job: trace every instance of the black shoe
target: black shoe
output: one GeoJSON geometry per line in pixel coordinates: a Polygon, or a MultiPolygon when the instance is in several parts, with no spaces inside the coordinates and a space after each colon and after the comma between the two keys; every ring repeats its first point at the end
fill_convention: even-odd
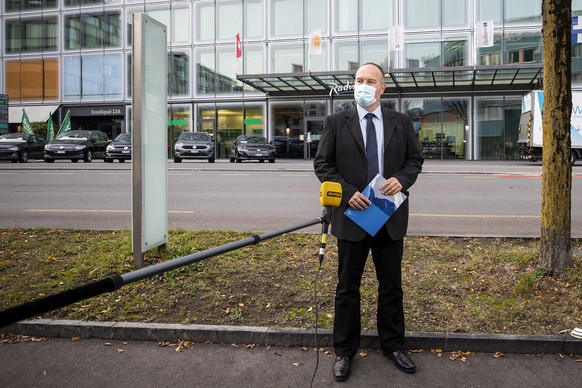
{"type": "Polygon", "coordinates": [[[334,376],[336,381],[341,382],[345,381],[349,378],[351,371],[351,357],[345,356],[336,356],[335,363],[334,361],[333,368],[334,376]]]}
{"type": "Polygon", "coordinates": [[[392,352],[385,352],[384,355],[390,359],[394,361],[396,367],[402,371],[406,373],[414,373],[416,370],[416,365],[407,354],[405,350],[399,350],[392,352]]]}

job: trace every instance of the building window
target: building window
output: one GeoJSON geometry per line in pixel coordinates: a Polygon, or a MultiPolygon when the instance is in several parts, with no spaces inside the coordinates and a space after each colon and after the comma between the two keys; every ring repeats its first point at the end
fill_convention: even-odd
{"type": "Polygon", "coordinates": [[[335,56],[335,63],[334,70],[338,70],[342,71],[349,70],[357,70],[359,63],[359,58],[358,51],[359,49],[357,41],[344,41],[342,42],[337,42],[334,44],[335,56]]]}
{"type": "Polygon", "coordinates": [[[441,43],[437,42],[425,42],[421,43],[409,43],[405,45],[406,67],[411,68],[434,67],[440,66],[441,48],[441,43]]]}
{"type": "Polygon", "coordinates": [[[306,17],[305,28],[304,32],[307,37],[310,31],[321,30],[322,35],[326,36],[328,33],[328,9],[327,0],[305,0],[304,3],[306,17]]]}
{"type": "Polygon", "coordinates": [[[113,100],[122,98],[122,54],[100,54],[96,55],[70,56],[64,57],[64,66],[63,70],[64,78],[64,96],[66,101],[93,100],[113,100]]]}
{"type": "Polygon", "coordinates": [[[122,0],[64,0],[64,2],[65,6],[72,7],[77,7],[81,5],[105,5],[120,4],[122,0]]]}
{"type": "Polygon", "coordinates": [[[197,26],[196,32],[197,42],[213,42],[215,38],[215,17],[214,12],[215,6],[211,3],[203,3],[201,4],[197,4],[196,9],[196,21],[195,26],[197,26]]]}
{"type": "Polygon", "coordinates": [[[28,11],[32,10],[49,9],[53,9],[57,8],[58,4],[58,0],[5,0],[5,11],[8,12],[28,11]]]}
{"type": "Polygon", "coordinates": [[[65,49],[91,48],[114,47],[120,47],[121,41],[121,24],[119,11],[114,13],[96,14],[85,14],[65,17],[65,49]]]}
{"type": "Polygon", "coordinates": [[[468,14],[467,9],[469,2],[465,0],[442,0],[442,24],[443,28],[458,27],[468,26],[468,14]]]}
{"type": "Polygon", "coordinates": [[[446,28],[455,27],[463,27],[468,25],[468,6],[469,2],[465,0],[406,0],[404,9],[405,15],[406,27],[411,28],[420,29],[444,27],[446,28]]]}
{"type": "Polygon", "coordinates": [[[6,30],[6,54],[31,52],[50,51],[56,51],[58,48],[58,21],[56,17],[48,17],[40,20],[21,20],[7,21],[5,26],[6,30]]]}
{"type": "Polygon", "coordinates": [[[359,0],[356,6],[354,0],[335,0],[335,13],[334,17],[335,23],[335,32],[339,34],[348,34],[360,32],[386,32],[388,28],[394,24],[395,6],[394,1],[388,0],[359,0]]]}
{"type": "Polygon", "coordinates": [[[386,0],[360,0],[360,32],[380,31],[385,32],[387,28],[393,25],[394,13],[392,1],[386,0]]]}
{"type": "Polygon", "coordinates": [[[216,6],[217,12],[217,40],[224,41],[233,41],[236,34],[242,32],[242,6],[239,0],[238,2],[232,2],[218,3],[216,6]]]}
{"type": "Polygon", "coordinates": [[[303,44],[295,44],[293,45],[287,45],[271,46],[271,51],[272,67],[271,72],[276,73],[295,73],[304,71],[304,61],[303,44]]]}
{"type": "Polygon", "coordinates": [[[303,36],[303,27],[304,23],[303,12],[303,0],[272,0],[272,22],[271,24],[272,28],[271,32],[273,37],[303,36]]]}
{"type": "Polygon", "coordinates": [[[248,0],[244,2],[244,14],[245,12],[244,21],[245,19],[244,28],[244,39],[260,39],[264,37],[264,25],[263,4],[263,0],[255,1],[250,1],[248,0]]]}
{"type": "Polygon", "coordinates": [[[59,97],[59,63],[58,59],[49,58],[45,59],[38,59],[7,61],[5,66],[6,70],[5,78],[6,80],[6,91],[9,96],[10,100],[14,102],[19,101],[43,100],[48,101],[57,100],[59,97]]]}
{"type": "Polygon", "coordinates": [[[179,96],[189,96],[190,92],[189,90],[190,80],[190,57],[187,53],[175,52],[171,52],[169,55],[169,62],[168,94],[170,97],[179,96]]]}
{"type": "MultiPolygon", "coordinates": [[[[148,10],[147,15],[155,19],[167,27],[167,42],[170,44],[189,44],[191,32],[190,27],[190,12],[189,8],[172,8],[174,9],[148,10]]],[[[127,43],[131,44],[131,40],[127,43]]]]}
{"type": "Polygon", "coordinates": [[[478,9],[478,21],[486,21],[491,20],[497,25],[502,25],[503,19],[503,0],[479,0],[478,9]]]}
{"type": "Polygon", "coordinates": [[[502,35],[494,34],[494,45],[491,47],[482,47],[478,49],[479,61],[479,65],[486,65],[490,66],[497,65],[501,65],[502,63],[501,37],[502,35]]]}
{"type": "Polygon", "coordinates": [[[523,0],[518,2],[506,0],[505,3],[505,25],[520,24],[524,24],[541,23],[541,0],[523,0]]]}
{"type": "Polygon", "coordinates": [[[443,61],[442,65],[447,67],[454,66],[464,66],[468,64],[468,42],[465,40],[461,40],[457,41],[447,41],[443,42],[443,46],[442,50],[443,56],[443,61]]]}
{"type": "Polygon", "coordinates": [[[431,28],[440,27],[441,23],[440,16],[441,18],[441,11],[440,6],[441,0],[407,0],[405,3],[405,19],[407,28],[431,28]]]}
{"type": "MultiPolygon", "coordinates": [[[[361,42],[361,53],[360,57],[362,58],[361,62],[364,63],[369,62],[373,62],[379,64],[383,69],[388,70],[388,60],[387,45],[385,40],[377,40],[373,41],[370,40],[361,42]]],[[[392,58],[392,64],[394,61],[392,58]]]]}
{"type": "Polygon", "coordinates": [[[506,37],[505,44],[506,60],[505,64],[518,63],[542,63],[543,60],[542,55],[542,40],[540,35],[511,35],[506,37]]]}

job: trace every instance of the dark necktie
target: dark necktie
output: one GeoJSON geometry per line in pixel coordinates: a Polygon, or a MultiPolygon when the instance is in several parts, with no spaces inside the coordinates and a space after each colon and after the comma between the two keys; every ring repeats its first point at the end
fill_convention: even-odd
{"type": "Polygon", "coordinates": [[[372,180],[379,172],[378,162],[378,158],[377,143],[375,127],[373,120],[376,116],[372,113],[368,113],[364,116],[367,120],[366,131],[366,146],[367,168],[367,178],[368,182],[372,180]]]}

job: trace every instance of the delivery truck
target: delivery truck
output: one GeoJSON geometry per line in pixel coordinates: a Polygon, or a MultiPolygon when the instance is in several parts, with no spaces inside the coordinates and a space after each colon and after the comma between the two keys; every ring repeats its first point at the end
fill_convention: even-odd
{"type": "MultiPolygon", "coordinates": [[[[544,91],[533,91],[524,95],[522,102],[522,106],[520,122],[518,130],[518,142],[522,158],[532,161],[541,160],[543,145],[542,118],[542,112],[544,97],[544,91]]],[[[572,91],[571,134],[571,163],[574,164],[578,159],[582,159],[582,91],[572,91]]]]}

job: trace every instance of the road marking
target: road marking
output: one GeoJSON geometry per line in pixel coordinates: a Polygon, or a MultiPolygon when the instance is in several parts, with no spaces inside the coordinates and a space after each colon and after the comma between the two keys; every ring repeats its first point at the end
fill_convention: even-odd
{"type": "Polygon", "coordinates": [[[540,216],[526,215],[478,215],[456,214],[438,214],[416,213],[411,213],[410,216],[425,217],[432,217],[455,218],[489,218],[493,219],[500,218],[519,218],[534,219],[538,219],[540,216]]]}
{"type": "Polygon", "coordinates": [[[218,175],[225,176],[248,176],[251,174],[245,173],[222,173],[218,175]]]}
{"type": "Polygon", "coordinates": [[[71,175],[74,173],[64,172],[46,172],[42,173],[42,175],[71,175]]]}
{"type": "Polygon", "coordinates": [[[541,175],[537,175],[519,174],[495,174],[495,177],[502,178],[508,178],[512,179],[516,178],[535,179],[540,179],[541,177],[541,175]]]}
{"type": "MultiPolygon", "coordinates": [[[[116,209],[101,209],[103,210],[95,209],[26,209],[25,212],[36,212],[41,213],[39,212],[52,213],[130,213],[132,210],[116,209]]],[[[170,209],[169,213],[182,214],[193,214],[195,211],[189,211],[185,210],[179,211],[171,211],[170,209]]]]}

